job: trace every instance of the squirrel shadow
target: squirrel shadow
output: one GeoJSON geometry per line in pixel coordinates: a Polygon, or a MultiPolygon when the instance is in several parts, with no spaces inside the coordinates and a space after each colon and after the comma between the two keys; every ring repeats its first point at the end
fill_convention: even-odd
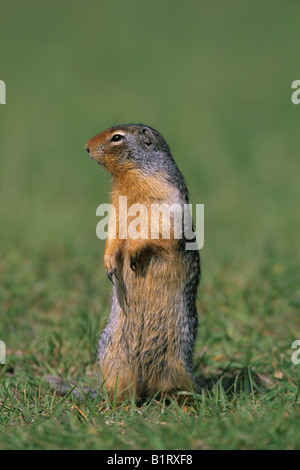
{"type": "Polygon", "coordinates": [[[236,368],[231,368],[229,367],[222,370],[218,373],[206,376],[197,375],[195,376],[196,382],[201,392],[207,392],[210,394],[214,393],[217,387],[221,388],[225,393],[229,397],[242,393],[246,394],[256,394],[269,386],[271,381],[267,378],[255,372],[248,367],[236,368]]]}

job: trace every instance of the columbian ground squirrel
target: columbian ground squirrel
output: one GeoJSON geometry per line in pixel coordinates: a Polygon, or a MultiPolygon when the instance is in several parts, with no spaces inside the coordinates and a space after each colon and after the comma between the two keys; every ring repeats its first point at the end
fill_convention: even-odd
{"type": "Polygon", "coordinates": [[[185,218],[189,198],[185,182],[173,159],[168,146],[160,134],[151,127],[140,124],[127,124],[109,128],[87,142],[86,149],[91,157],[112,174],[111,212],[108,227],[104,258],[104,264],[108,277],[113,283],[113,291],[110,316],[99,342],[98,355],[102,382],[98,390],[72,389],[65,382],[50,376],[45,377],[62,396],[70,393],[79,398],[88,393],[94,397],[99,397],[104,387],[110,398],[122,401],[134,392],[137,399],[180,391],[198,391],[192,368],[194,348],[198,324],[196,298],[200,277],[200,258],[198,249],[187,249],[187,240],[194,236],[190,213],[185,218]]]}
{"type": "Polygon", "coordinates": [[[108,235],[105,247],[104,264],[108,277],[114,283],[110,317],[100,339],[98,350],[99,363],[106,389],[112,397],[116,391],[118,400],[122,399],[134,390],[137,398],[144,398],[160,392],[189,391],[196,388],[192,367],[193,355],[198,323],[196,298],[200,277],[200,260],[199,251],[186,249],[187,238],[184,223],[175,234],[175,212],[171,212],[169,236],[165,234],[163,210],[159,211],[158,207],[182,209],[189,202],[186,184],[172,157],[168,145],[159,133],[151,127],[140,124],[127,124],[109,128],[87,142],[86,149],[91,157],[107,170],[112,176],[112,188],[111,203],[114,210],[108,225],[108,235]],[[139,208],[138,226],[134,234],[129,232],[130,222],[137,221],[130,211],[132,207],[139,208]],[[159,216],[153,225],[154,210],[159,216]],[[127,205],[119,204],[126,197],[127,205]],[[152,231],[156,229],[156,235],[152,237],[152,231]]]}

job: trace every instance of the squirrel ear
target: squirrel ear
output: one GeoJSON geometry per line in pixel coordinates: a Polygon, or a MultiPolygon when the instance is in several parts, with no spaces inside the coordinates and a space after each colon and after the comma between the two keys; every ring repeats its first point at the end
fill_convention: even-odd
{"type": "Polygon", "coordinates": [[[143,140],[146,146],[150,146],[154,143],[155,139],[155,138],[153,134],[149,128],[145,127],[144,127],[141,132],[142,134],[143,140]]]}

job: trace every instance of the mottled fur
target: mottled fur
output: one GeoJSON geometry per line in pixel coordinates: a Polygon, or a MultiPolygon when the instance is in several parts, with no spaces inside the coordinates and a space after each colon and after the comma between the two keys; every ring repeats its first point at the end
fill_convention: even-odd
{"type": "Polygon", "coordinates": [[[112,396],[115,392],[116,383],[118,400],[128,395],[129,391],[135,389],[137,397],[145,397],[157,392],[169,392],[196,388],[192,370],[193,354],[198,322],[196,306],[196,297],[200,276],[200,259],[198,250],[185,250],[185,239],[164,238],[155,239],[119,239],[119,230],[126,217],[124,213],[119,213],[119,196],[127,196],[127,206],[139,202],[148,208],[149,218],[141,221],[139,225],[150,224],[150,204],[188,204],[188,193],[184,180],[173,159],[166,143],[157,131],[141,124],[114,126],[87,142],[86,147],[91,157],[108,170],[113,177],[111,202],[116,211],[117,240],[108,236],[105,248],[104,265],[109,277],[114,283],[110,317],[100,339],[98,353],[101,371],[108,393],[112,396]],[[113,137],[117,134],[122,137],[113,137]]]}

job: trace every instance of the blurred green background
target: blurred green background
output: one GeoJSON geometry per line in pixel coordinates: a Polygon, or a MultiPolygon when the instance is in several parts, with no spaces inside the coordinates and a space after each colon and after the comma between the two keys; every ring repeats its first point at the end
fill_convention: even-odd
{"type": "Polygon", "coordinates": [[[7,88],[7,104],[0,107],[0,181],[1,247],[6,257],[11,249],[51,249],[68,244],[101,252],[103,245],[95,236],[97,204],[108,202],[109,177],[89,159],[84,149],[85,142],[100,131],[117,123],[142,122],[158,129],[167,140],[190,189],[192,203],[205,203],[205,246],[202,252],[211,270],[210,261],[227,260],[242,256],[262,256],[260,251],[271,247],[291,253],[298,248],[299,224],[299,190],[300,108],[291,103],[291,82],[299,77],[299,40],[300,18],[298,2],[192,1],[183,2],[171,0],[144,2],[133,0],[127,2],[102,0],[37,2],[33,0],[8,2],[4,0],[1,4],[0,31],[1,57],[1,77],[7,88]]]}
{"type": "MultiPolygon", "coordinates": [[[[299,258],[299,195],[300,108],[291,103],[291,83],[299,78],[299,37],[300,25],[299,4],[295,1],[196,1],[154,0],[150,2],[113,0],[63,1],[40,2],[32,0],[11,2],[3,0],[1,4],[0,27],[1,62],[0,79],[6,82],[8,104],[0,106],[0,167],[1,277],[17,275],[22,264],[30,269],[32,259],[37,260],[41,275],[46,280],[48,263],[71,259],[73,271],[85,266],[95,271],[99,283],[109,292],[111,287],[104,279],[102,260],[104,242],[96,239],[96,206],[109,200],[110,177],[89,158],[84,148],[85,142],[104,129],[118,123],[142,122],[158,129],[170,145],[173,155],[186,179],[192,202],[205,204],[205,242],[202,251],[204,282],[230,263],[238,277],[250,269],[259,276],[273,266],[279,273],[287,262],[297,266],[299,258]]],[[[293,269],[295,287],[297,279],[293,269]]]]}

